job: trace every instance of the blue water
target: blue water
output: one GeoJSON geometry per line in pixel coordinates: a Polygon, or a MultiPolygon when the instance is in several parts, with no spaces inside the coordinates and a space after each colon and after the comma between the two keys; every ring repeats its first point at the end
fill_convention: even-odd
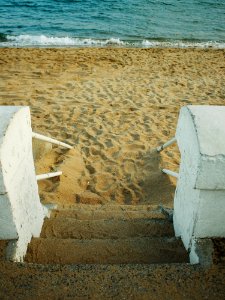
{"type": "Polygon", "coordinates": [[[188,47],[192,46],[201,47],[210,47],[225,48],[225,0],[108,0],[0,0],[0,46],[106,46],[111,45],[141,47],[173,46],[178,47],[188,47]]]}

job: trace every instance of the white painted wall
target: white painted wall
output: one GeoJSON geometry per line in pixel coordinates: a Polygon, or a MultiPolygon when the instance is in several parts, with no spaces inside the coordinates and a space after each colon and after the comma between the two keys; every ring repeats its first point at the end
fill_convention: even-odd
{"type": "Polygon", "coordinates": [[[190,259],[192,263],[198,263],[198,257],[195,252],[195,243],[197,239],[211,237],[225,237],[225,107],[217,106],[188,106],[181,109],[176,132],[176,137],[181,156],[181,162],[174,202],[174,225],[176,236],[181,236],[186,249],[190,251],[190,259]]]}
{"type": "Polygon", "coordinates": [[[23,256],[26,254],[27,246],[30,241],[32,236],[39,237],[43,222],[45,211],[40,202],[32,152],[32,133],[29,107],[20,107],[0,106],[0,239],[5,239],[16,240],[11,248],[11,259],[18,261],[23,260],[23,256]]]}

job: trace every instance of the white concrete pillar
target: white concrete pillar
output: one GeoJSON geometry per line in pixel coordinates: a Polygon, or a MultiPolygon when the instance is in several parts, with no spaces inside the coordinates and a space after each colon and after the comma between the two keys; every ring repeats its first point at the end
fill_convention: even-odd
{"type": "Polygon", "coordinates": [[[12,240],[10,258],[16,261],[22,261],[27,249],[27,246],[30,241],[32,236],[39,237],[40,233],[46,211],[40,203],[32,152],[32,133],[29,107],[0,106],[0,239],[12,240]]]}
{"type": "Polygon", "coordinates": [[[181,162],[174,202],[174,225],[176,236],[181,236],[183,242],[187,250],[190,251],[190,263],[199,263],[199,257],[196,244],[199,244],[199,240],[214,237],[225,237],[225,107],[219,106],[188,106],[181,109],[176,132],[176,137],[181,156],[181,162]]]}

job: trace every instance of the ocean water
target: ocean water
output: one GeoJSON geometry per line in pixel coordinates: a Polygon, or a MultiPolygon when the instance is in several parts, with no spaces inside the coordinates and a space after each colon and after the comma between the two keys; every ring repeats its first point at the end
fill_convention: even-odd
{"type": "Polygon", "coordinates": [[[206,47],[225,48],[225,0],[110,0],[0,0],[0,47],[11,46],[9,47],[49,46],[53,47],[62,46],[83,47],[87,46],[148,47],[206,47]]]}

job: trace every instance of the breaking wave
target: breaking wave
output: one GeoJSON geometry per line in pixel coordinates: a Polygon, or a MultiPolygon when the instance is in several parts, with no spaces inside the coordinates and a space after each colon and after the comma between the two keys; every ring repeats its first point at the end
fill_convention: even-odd
{"type": "Polygon", "coordinates": [[[147,48],[208,48],[225,49],[225,42],[215,41],[193,41],[171,40],[165,40],[149,39],[138,41],[140,40],[122,40],[118,38],[102,39],[81,38],[65,37],[57,37],[42,35],[21,35],[15,36],[11,35],[7,35],[0,33],[0,47],[124,47],[147,48]]]}

